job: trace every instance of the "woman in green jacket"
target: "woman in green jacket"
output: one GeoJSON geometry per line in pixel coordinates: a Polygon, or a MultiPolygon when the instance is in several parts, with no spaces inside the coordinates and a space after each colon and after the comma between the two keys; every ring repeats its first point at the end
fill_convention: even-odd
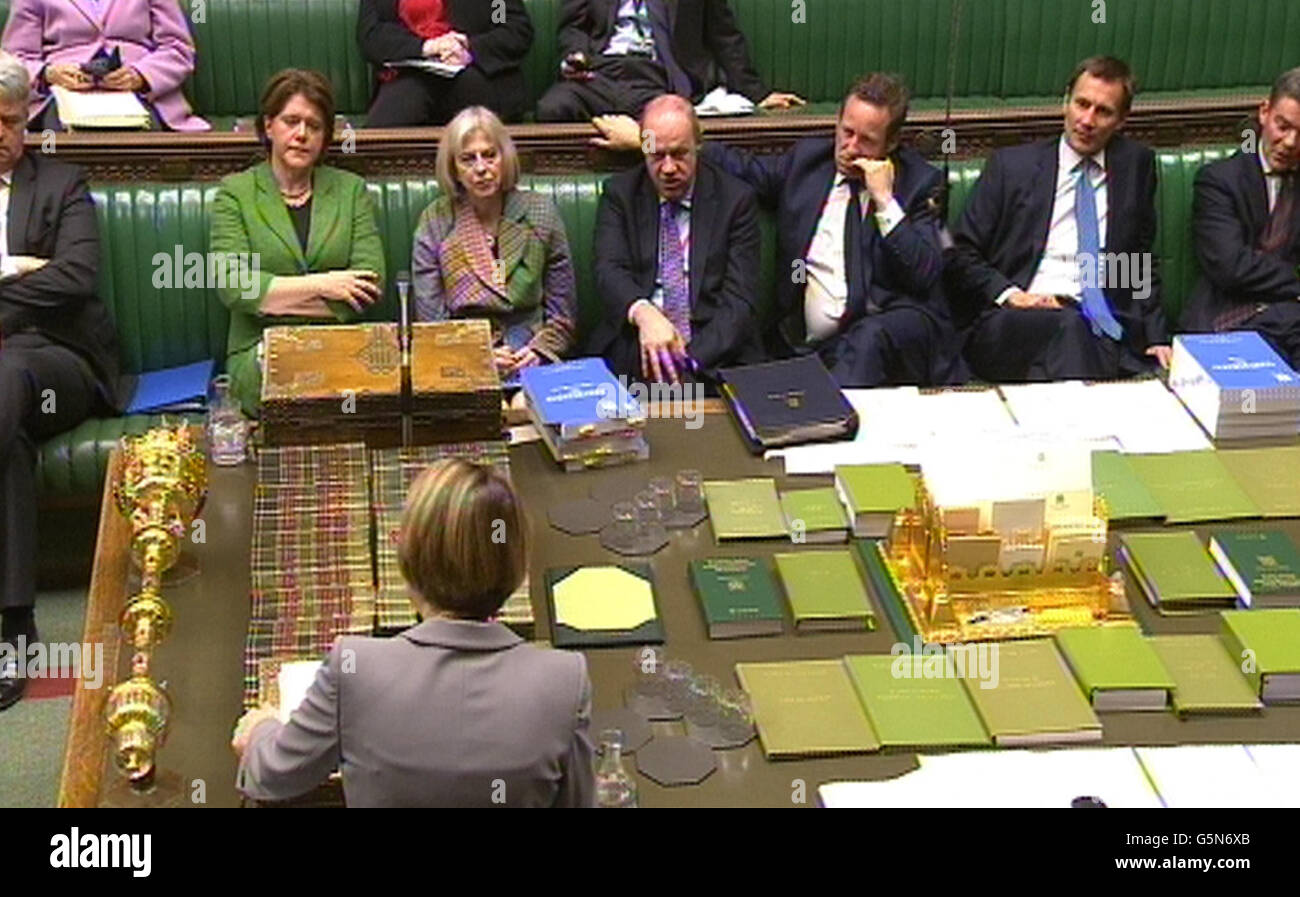
{"type": "Polygon", "coordinates": [[[332,134],[335,105],[329,81],[317,72],[289,69],[273,76],[264,91],[256,129],[269,150],[267,161],[222,180],[213,203],[210,250],[243,276],[227,276],[217,292],[231,313],[226,368],[232,379],[232,390],[247,415],[256,417],[260,400],[262,331],[266,326],[352,322],[383,295],[384,256],[374,210],[360,176],[319,164],[332,134]]]}

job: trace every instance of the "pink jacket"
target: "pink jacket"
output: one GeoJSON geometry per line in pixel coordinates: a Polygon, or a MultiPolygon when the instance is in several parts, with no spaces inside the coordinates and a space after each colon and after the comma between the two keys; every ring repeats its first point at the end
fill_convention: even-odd
{"type": "Polygon", "coordinates": [[[108,53],[118,46],[124,66],[134,67],[148,83],[147,100],[154,105],[162,122],[175,131],[201,131],[211,127],[205,120],[193,114],[182,92],[182,84],[194,69],[195,51],[185,16],[176,0],[100,0],[98,7],[89,0],[14,0],[0,44],[25,64],[31,76],[34,92],[30,114],[33,119],[51,101],[41,74],[47,64],[80,64],[90,60],[102,46],[108,53]]]}

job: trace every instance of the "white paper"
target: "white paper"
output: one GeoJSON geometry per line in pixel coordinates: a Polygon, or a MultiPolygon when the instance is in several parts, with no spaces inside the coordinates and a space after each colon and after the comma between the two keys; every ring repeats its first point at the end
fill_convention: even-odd
{"type": "Polygon", "coordinates": [[[696,107],[696,114],[703,117],[718,116],[745,115],[753,114],[755,110],[755,104],[745,96],[728,92],[725,87],[719,86],[705,96],[696,107]]]}
{"type": "Polygon", "coordinates": [[[59,117],[67,128],[146,128],[151,122],[150,114],[135,94],[129,91],[72,91],[59,86],[51,86],[51,93],[57,105],[59,117]]]}
{"type": "Polygon", "coordinates": [[[301,704],[321,665],[322,661],[292,661],[283,663],[279,668],[277,679],[279,694],[279,719],[283,722],[287,723],[293,711],[301,704]]]}
{"type": "Polygon", "coordinates": [[[387,63],[385,65],[396,68],[414,68],[448,78],[453,78],[467,67],[463,65],[456,65],[432,59],[410,59],[406,60],[399,60],[387,63]]]}
{"type": "Polygon", "coordinates": [[[1268,777],[1255,762],[1245,745],[1187,745],[1172,747],[1143,747],[1134,749],[1166,808],[1229,808],[1286,806],[1286,794],[1276,794],[1270,786],[1268,777]]]}
{"type": "Polygon", "coordinates": [[[1094,749],[976,751],[937,755],[921,755],[919,769],[897,778],[880,782],[835,782],[820,786],[819,795],[824,806],[850,808],[915,806],[953,808],[1070,808],[1074,798],[1094,796],[1113,808],[1158,808],[1162,805],[1130,748],[1098,748],[1094,749]]]}

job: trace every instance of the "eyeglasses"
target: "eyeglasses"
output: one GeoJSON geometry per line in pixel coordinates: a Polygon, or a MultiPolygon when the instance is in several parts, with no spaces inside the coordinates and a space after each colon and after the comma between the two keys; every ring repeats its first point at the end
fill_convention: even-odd
{"type": "Polygon", "coordinates": [[[282,115],[278,117],[280,122],[286,127],[290,129],[296,129],[305,126],[307,132],[314,135],[324,132],[324,126],[322,122],[314,118],[307,118],[296,115],[282,115]]]}

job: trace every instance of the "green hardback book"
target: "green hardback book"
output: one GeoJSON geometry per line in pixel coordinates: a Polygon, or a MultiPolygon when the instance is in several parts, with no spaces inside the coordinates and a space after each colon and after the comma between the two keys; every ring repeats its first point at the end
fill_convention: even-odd
{"type": "Polygon", "coordinates": [[[875,630],[875,619],[866,589],[851,551],[847,549],[832,549],[781,553],[774,555],[774,562],[792,612],[796,629],[802,631],[875,630]]]}
{"type": "Polygon", "coordinates": [[[1227,450],[1218,452],[1219,459],[1244,492],[1259,508],[1262,516],[1268,518],[1300,517],[1300,476],[1280,477],[1277,472],[1300,470],[1300,446],[1280,446],[1254,449],[1227,450]]]}
{"type": "Polygon", "coordinates": [[[1159,505],[1169,523],[1195,522],[1258,517],[1262,511],[1239,486],[1213,449],[1163,454],[1134,454],[1126,456],[1129,465],[1159,505]]]}
{"type": "Polygon", "coordinates": [[[915,505],[915,480],[902,464],[836,465],[835,470],[835,487],[850,519],[854,535],[859,538],[884,538],[889,535],[896,511],[915,505]]]}
{"type": "Polygon", "coordinates": [[[764,753],[769,759],[871,752],[879,750],[881,744],[866,717],[842,660],[813,660],[769,663],[738,663],[735,668],[738,681],[751,699],[757,731],[764,753]]]}
{"type": "Polygon", "coordinates": [[[1211,534],[1209,552],[1237,592],[1243,606],[1250,608],[1285,607],[1300,607],[1300,551],[1291,537],[1280,529],[1238,532],[1216,531],[1211,534]]]}
{"type": "Polygon", "coordinates": [[[1174,612],[1224,608],[1236,606],[1237,594],[1231,584],[1214,563],[1195,533],[1190,531],[1149,533],[1125,533],[1120,536],[1120,556],[1125,562],[1150,603],[1161,611],[1174,612]]]}
{"type": "Polygon", "coordinates": [[[850,655],[843,659],[873,729],[884,746],[910,747],[988,745],[991,741],[961,681],[947,676],[926,677],[924,661],[930,659],[904,655],[850,655]]]}
{"type": "Polygon", "coordinates": [[[1169,704],[1169,694],[1175,686],[1174,680],[1137,626],[1092,626],[1062,629],[1055,634],[1057,644],[1080,685],[1097,710],[1166,710],[1169,704]]]}
{"type": "Polygon", "coordinates": [[[1092,480],[1094,491],[1105,499],[1108,509],[1108,519],[1113,522],[1137,519],[1151,519],[1163,517],[1162,507],[1151,494],[1128,462],[1126,455],[1113,451],[1093,451],[1092,456],[1092,480]]]}
{"type": "Polygon", "coordinates": [[[1300,700],[1300,609],[1265,609],[1261,610],[1231,610],[1222,612],[1221,637],[1231,656],[1255,691],[1266,704],[1300,700]]]}
{"type": "Polygon", "coordinates": [[[1177,714],[1252,712],[1263,708],[1258,696],[1219,638],[1213,635],[1191,634],[1150,636],[1147,640],[1174,680],[1173,705],[1177,714]]]}
{"type": "Polygon", "coordinates": [[[788,536],[788,532],[774,480],[770,478],[747,479],[704,482],[703,487],[716,540],[776,538],[788,536]]]}
{"type": "Polygon", "coordinates": [[[999,746],[1031,746],[1043,744],[1099,741],[1102,736],[1102,727],[1089,702],[1080,690],[1051,639],[990,643],[997,646],[997,677],[994,685],[968,674],[963,681],[987,730],[999,746]]]}
{"type": "Polygon", "coordinates": [[[810,543],[846,542],[848,538],[849,520],[834,487],[794,490],[781,493],[780,499],[792,541],[804,541],[810,543]]]}
{"type": "Polygon", "coordinates": [[[777,634],[784,630],[780,594],[764,560],[742,557],[692,560],[688,566],[691,583],[703,611],[710,639],[720,639],[777,634]]]}

